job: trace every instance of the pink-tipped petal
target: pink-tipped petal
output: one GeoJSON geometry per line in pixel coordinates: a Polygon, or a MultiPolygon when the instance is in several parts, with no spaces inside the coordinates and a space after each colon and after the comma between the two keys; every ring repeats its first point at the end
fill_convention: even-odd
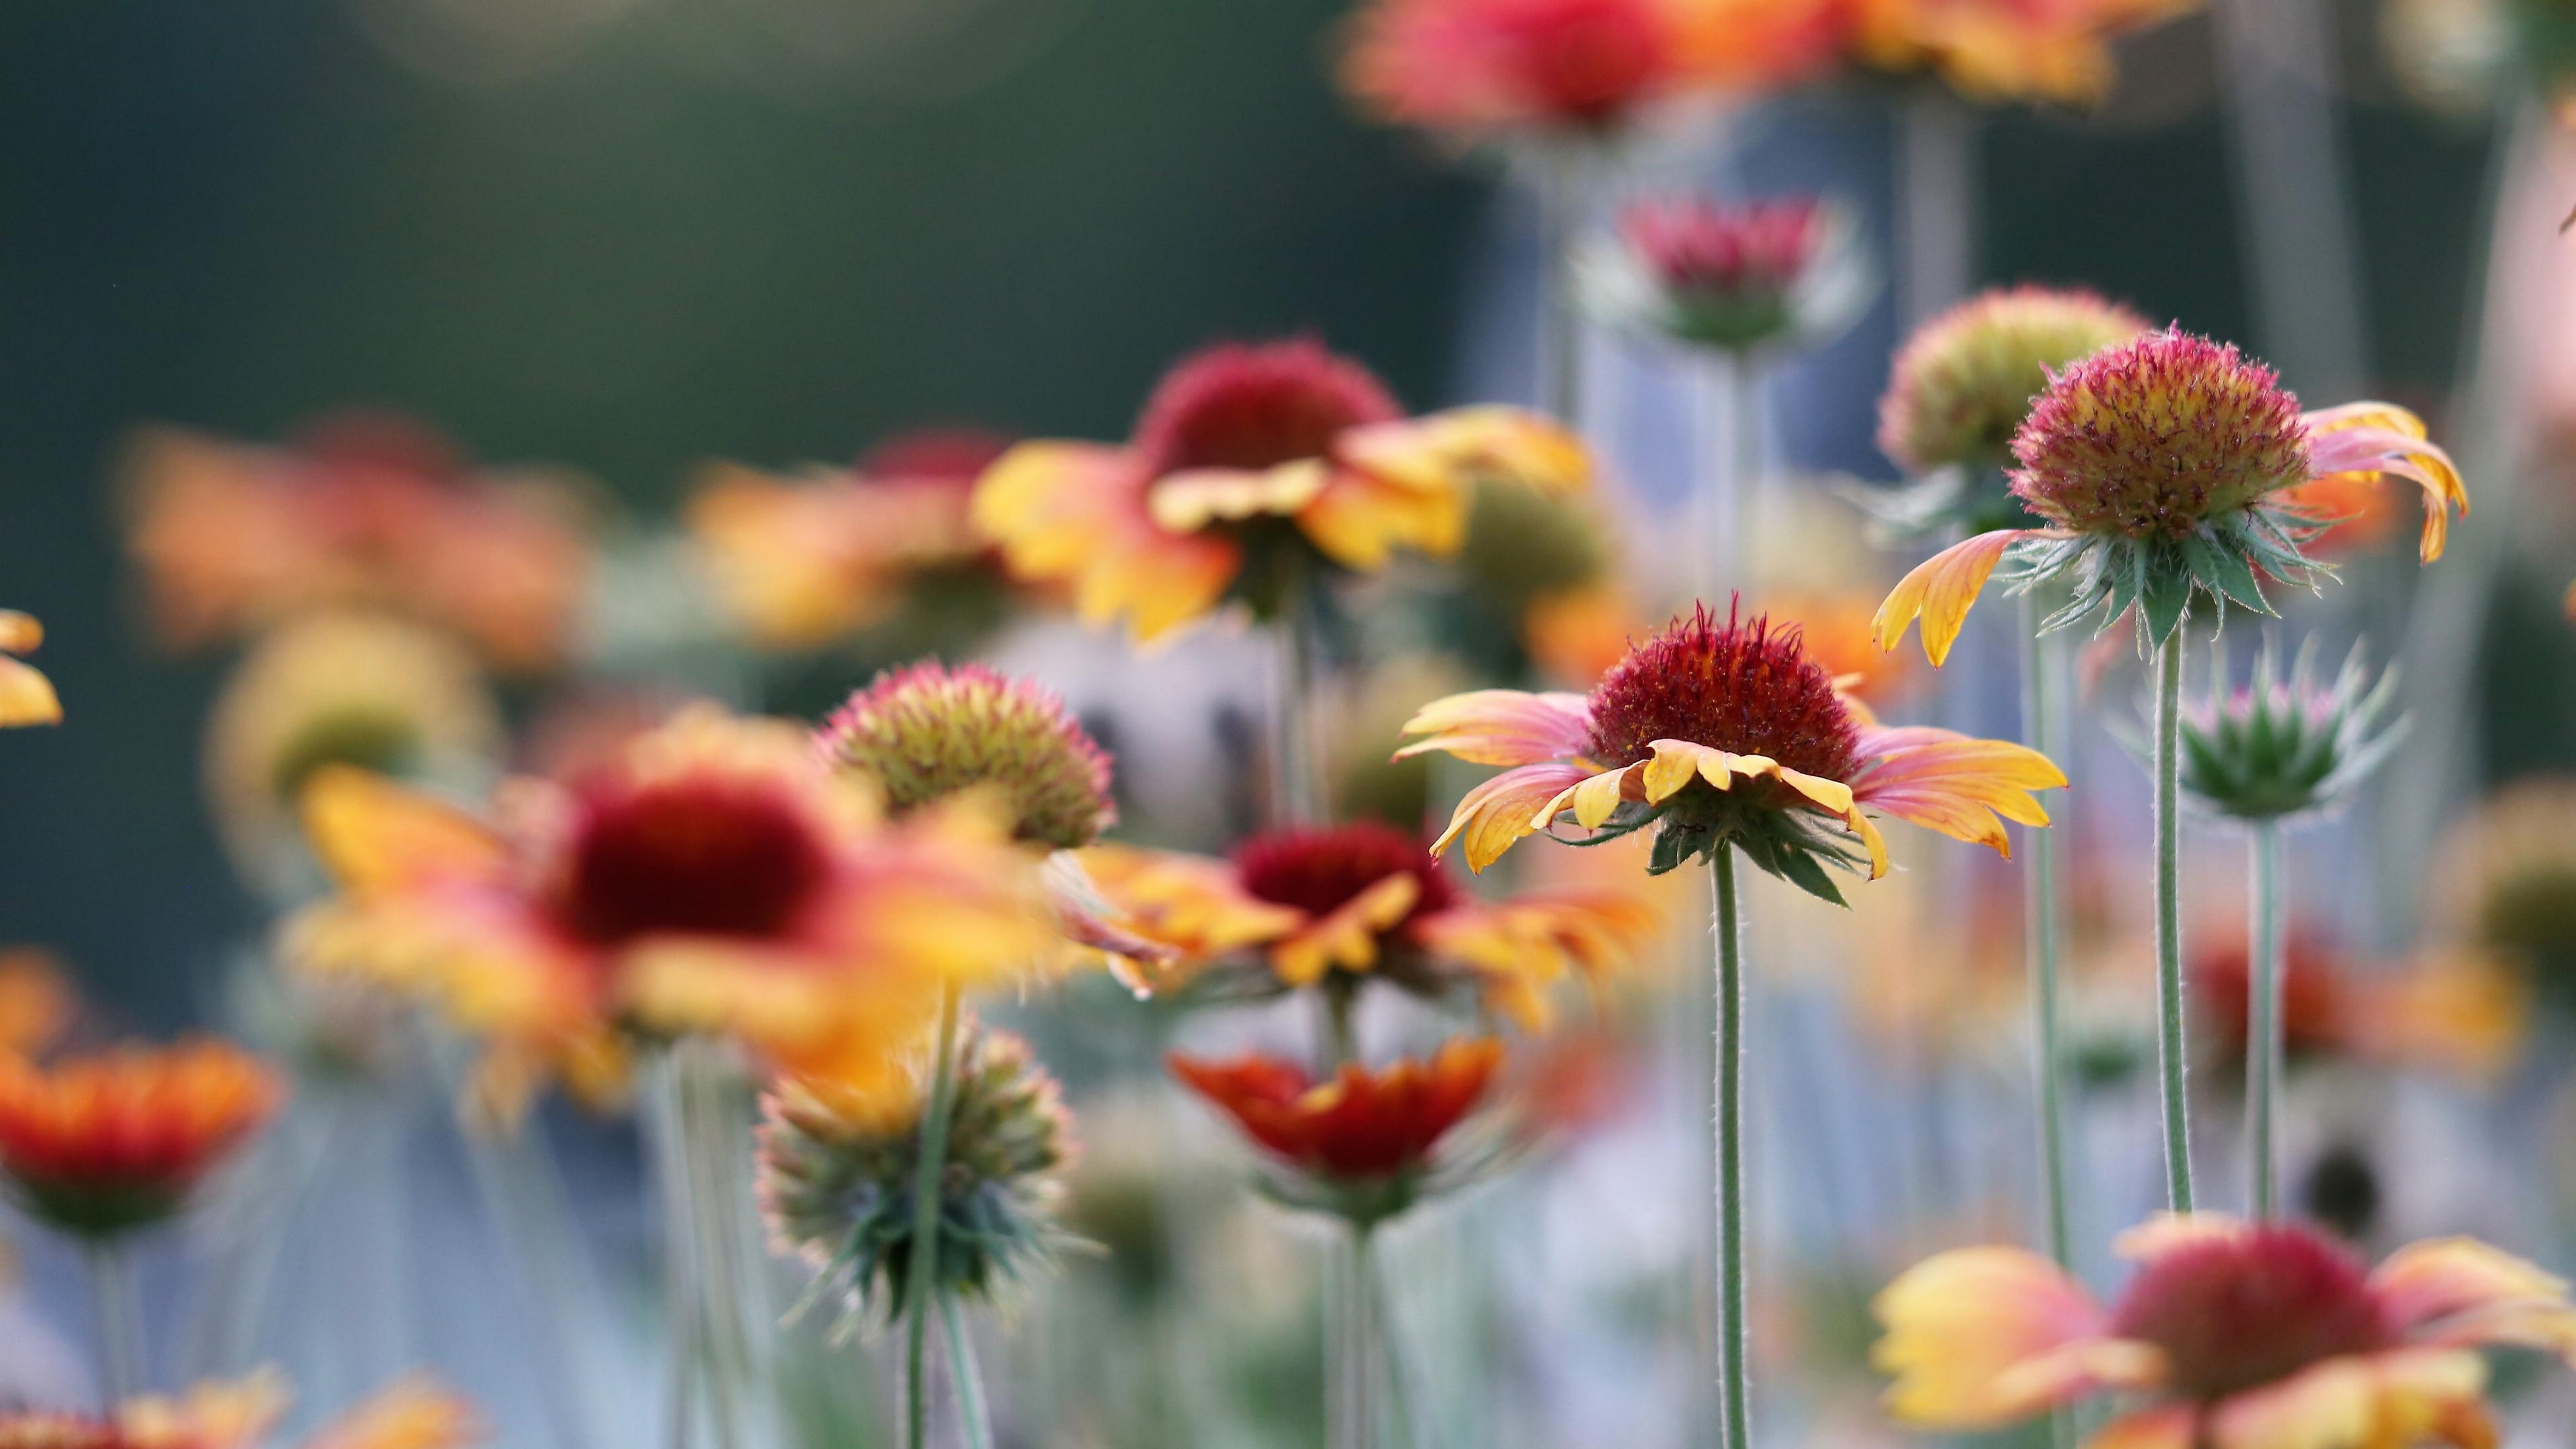
{"type": "Polygon", "coordinates": [[[1535,693],[1491,688],[1445,697],[1422,706],[1402,727],[1401,734],[1426,736],[1400,748],[1394,758],[1403,759],[1430,752],[1444,752],[1471,763],[1512,766],[1570,758],[1581,753],[1592,726],[1588,699],[1583,695],[1561,692],[1535,693]]]}

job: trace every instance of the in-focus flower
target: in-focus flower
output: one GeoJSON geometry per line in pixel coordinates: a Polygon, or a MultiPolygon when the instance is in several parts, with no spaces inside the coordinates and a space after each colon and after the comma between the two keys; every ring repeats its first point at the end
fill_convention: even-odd
{"type": "Polygon", "coordinates": [[[1878,447],[1909,476],[1925,480],[1885,501],[1881,510],[1910,531],[1963,526],[1974,532],[2015,525],[2025,510],[2005,489],[2001,472],[2011,461],[2012,442],[2055,372],[2152,330],[2146,318],[2088,291],[2023,285],[1986,292],[1930,320],[1915,332],[1893,360],[1888,388],[1879,401],[1878,447]]]}
{"type": "MultiPolygon", "coordinates": [[[[267,1449],[291,1398],[282,1379],[270,1370],[239,1380],[202,1382],[178,1397],[153,1396],[121,1403],[110,1420],[57,1421],[78,1424],[75,1437],[55,1441],[35,1432],[23,1442],[27,1449],[98,1445],[105,1449],[267,1449]]],[[[489,1436],[474,1406],[424,1375],[398,1381],[299,1441],[300,1449],[460,1449],[484,1442],[489,1436]]],[[[0,1416],[0,1444],[18,1449],[17,1422],[0,1416]]]]}
{"type": "MultiPolygon", "coordinates": [[[[2423,1066],[2484,1080],[2508,1062],[2521,1042],[2524,1000],[2516,982],[2481,957],[2450,953],[2396,970],[2357,971],[2325,932],[2312,927],[2292,927],[2286,937],[2280,984],[2280,1017],[2286,1061],[2291,1065],[2342,1060],[2389,1066],[2423,1066]]],[[[2251,969],[2245,939],[2240,935],[2199,944],[2188,960],[2192,1026],[2207,1068],[2199,1080],[2240,1087],[2249,1032],[2251,969]]]]}
{"type": "Polygon", "coordinates": [[[1016,576],[1070,585],[1079,615],[1095,624],[1126,616],[1138,638],[1152,638],[1236,598],[1265,618],[1277,617],[1319,571],[1376,572],[1400,549],[1445,557],[1459,549],[1475,484],[1509,480],[1560,493],[1588,484],[1590,463],[1578,439],[1533,413],[1502,407],[1470,407],[1408,419],[1374,375],[1310,340],[1215,346],[1183,360],[1158,384],[1127,444],[1032,441],[1009,450],[978,483],[973,504],[975,523],[1000,544],[1016,576]]]}
{"type": "Polygon", "coordinates": [[[1195,979],[1214,963],[1249,961],[1258,980],[1252,990],[1374,978],[1426,997],[1464,994],[1529,1027],[1549,1020],[1545,989],[1570,971],[1595,982],[1627,964],[1660,927],[1661,912],[1633,891],[1582,888],[1540,889],[1497,901],[1474,897],[1427,851],[1419,835],[1374,821],[1354,822],[1265,833],[1239,845],[1229,861],[1108,846],[1088,853],[1091,873],[1132,930],[1174,949],[1178,959],[1145,983],[1166,990],[1195,979]]]}
{"type": "Polygon", "coordinates": [[[1930,71],[1968,99],[1981,102],[2024,101],[2084,105],[2100,99],[2116,74],[2109,42],[2122,33],[2198,7],[2198,0],[1856,0],[1842,7],[1850,28],[1847,43],[1856,62],[1866,68],[1900,76],[1930,71]]]}
{"type": "MultiPolygon", "coordinates": [[[[852,1096],[833,1083],[790,1077],[763,1096],[757,1192],[776,1252],[798,1256],[816,1276],[810,1301],[836,1300],[847,1328],[881,1302],[889,1322],[905,1314],[920,1151],[919,1112],[886,1115],[880,1103],[852,1096]]],[[[1075,1149],[1071,1119],[1058,1088],[1017,1036],[976,1025],[959,1041],[955,1100],[940,1191],[939,1291],[987,1299],[1047,1261],[1064,1236],[1055,1219],[1075,1149]]]]}
{"type": "Polygon", "coordinates": [[[1881,727],[1837,691],[1833,677],[1807,654],[1799,630],[1729,615],[1722,623],[1703,606],[1637,646],[1586,695],[1489,690],[1433,701],[1408,722],[1405,733],[1424,736],[1400,753],[1443,751],[1471,762],[1511,767],[1467,793],[1434,850],[1463,839],[1470,867],[1480,870],[1526,835],[1550,831],[1567,812],[1587,835],[1658,828],[1650,870],[1659,873],[1732,844],[1763,869],[1831,902],[1842,898],[1823,865],[1867,865],[1873,879],[1886,871],[1885,844],[1863,805],[2008,855],[2003,819],[2041,827],[2048,819],[2031,792],[2067,783],[2057,766],[2025,747],[1927,727],[1881,727]]]}
{"type": "Polygon", "coordinates": [[[1454,1188],[1494,1165],[1495,1153],[1443,1151],[1453,1131],[1484,1101],[1502,1060],[1502,1046],[1492,1039],[1465,1038],[1448,1041],[1427,1059],[1404,1059],[1380,1070],[1346,1063],[1330,1081],[1317,1084],[1295,1063],[1253,1053],[1225,1062],[1173,1055],[1168,1063],[1175,1076],[1225,1113],[1246,1136],[1296,1174],[1272,1185],[1274,1192],[1295,1204],[1371,1223],[1392,1216],[1426,1196],[1454,1188]]]}
{"type": "Polygon", "coordinates": [[[307,831],[341,893],[292,923],[288,955],[306,970],[375,981],[435,1003],[459,1029],[488,1043],[482,1105],[506,1116],[550,1073],[592,1099],[622,1087],[625,1034],[729,1033],[777,1064],[906,1101],[944,990],[1010,979],[1043,957],[1052,940],[1026,857],[972,811],[930,811],[889,826],[871,786],[832,770],[801,727],[692,709],[573,779],[515,779],[502,787],[491,822],[355,769],[327,770],[306,791],[307,831]]]}
{"type": "Polygon", "coordinates": [[[139,440],[129,463],[127,545],[141,570],[154,623],[173,648],[201,647],[318,606],[365,604],[409,613],[470,639],[497,667],[543,668],[560,657],[585,582],[589,549],[573,489],[558,475],[535,470],[480,471],[445,439],[404,417],[352,413],[324,419],[287,447],[257,447],[163,429],[139,440]]]}
{"type": "Polygon", "coordinates": [[[2486,953],[2525,976],[2539,1000],[2561,1009],[2576,1009],[2576,779],[2540,777],[2517,782],[2494,794],[2445,837],[2433,858],[2443,862],[2435,877],[2434,915],[2438,937],[2486,953]]]}
{"type": "Polygon", "coordinates": [[[1831,33],[1817,4],[1783,5],[1774,0],[1371,0],[1355,14],[1341,72],[1344,85],[1367,115],[1384,123],[1422,128],[1467,141],[1549,138],[1606,139],[1676,101],[1809,73],[1829,55],[1831,33]]]}
{"type": "Polygon", "coordinates": [[[0,1056],[0,1172],[29,1214],[62,1231],[88,1237],[112,1236],[165,1221],[185,1207],[194,1189],[260,1131],[282,1103],[286,1090],[276,1074],[256,1058],[217,1040],[194,1040],[163,1048],[128,1046],[43,1067],[19,1055],[0,1056]]]}
{"type": "Polygon", "coordinates": [[[1811,197],[1728,206],[1694,198],[1639,202],[1622,212],[1612,233],[1589,244],[1576,258],[1578,288],[1586,308],[1610,325],[1695,348],[1740,354],[1776,348],[1819,345],[1853,321],[1868,302],[1872,281],[1847,219],[1811,197]]]}
{"type": "Polygon", "coordinates": [[[2576,1313],[2563,1282],[2526,1262],[2465,1238],[2408,1245],[2372,1270],[2318,1229],[2286,1223],[2251,1225],[2204,1215],[2163,1219],[2125,1235],[2120,1247],[2139,1267],[2124,1293],[2107,1308],[2055,1264],[2023,1250],[1990,1246],[1940,1254],[1904,1274],[1881,1295],[1875,1308],[1886,1329],[1873,1358],[1895,1380],[1888,1403],[1898,1420],[1922,1429],[1995,1429],[2100,1396],[2129,1395],[2133,1407],[2093,1435],[2091,1449],[2334,1449],[2431,1444],[2484,1449],[2499,1442],[2485,1399],[2485,1345],[2576,1351],[2576,1313]]]}
{"type": "Polygon", "coordinates": [[[2259,654],[2247,688],[2229,692],[2222,669],[2213,671],[2212,696],[2198,708],[2185,707],[2179,721],[2179,784],[2202,808],[2236,819],[2259,822],[2303,815],[2333,806],[2392,754],[2404,733],[2404,721],[2389,719],[2397,682],[2393,670],[2372,678],[2357,645],[2330,686],[2319,686],[2314,676],[2315,639],[2308,639],[2284,679],[2268,646],[2259,654]]]}
{"type": "Polygon", "coordinates": [[[849,468],[812,467],[784,476],[724,462],[706,469],[685,515],[723,603],[760,648],[813,650],[888,620],[919,594],[934,596],[940,609],[957,610],[974,595],[993,605],[1003,596],[985,544],[969,522],[969,501],[974,481],[1010,446],[1010,439],[977,431],[945,429],[892,437],[849,468]]]}
{"type": "Polygon", "coordinates": [[[1888,596],[1877,619],[1880,647],[1892,649],[1919,615],[1927,656],[1937,665],[1945,658],[1976,595],[2008,551],[2019,558],[2011,583],[2016,593],[2060,577],[2072,580],[2074,599],[2046,623],[2055,629],[2095,614],[2104,631],[2135,607],[2142,640],[2159,646],[2177,630],[2196,599],[2270,613],[2258,575],[2309,583],[2322,568],[2303,548],[2327,522],[2300,502],[2296,491],[2313,480],[2351,473],[2384,474],[2416,482],[2427,502],[2419,555],[2426,563],[2441,556],[2453,508],[2465,513],[2469,502],[2457,470],[2413,414],[2387,404],[2359,403],[2305,414],[2269,368],[2244,359],[2235,347],[2170,330],[2101,351],[2055,376],[2014,439],[2011,491],[2046,526],[1991,530],[1946,549],[1910,572],[1888,596]]]}
{"type": "Polygon", "coordinates": [[[62,713],[58,697],[48,677],[16,657],[40,648],[44,635],[40,621],[21,611],[0,609],[0,728],[59,723],[62,713]]]}
{"type": "Polygon", "coordinates": [[[437,630],[388,615],[331,611],[300,617],[263,637],[223,686],[209,715],[204,778],[215,821],[238,870],[253,883],[283,890],[304,882],[311,870],[301,853],[294,809],[305,785],[321,769],[341,763],[392,776],[462,786],[485,784],[504,744],[497,705],[471,655],[437,630]]]}

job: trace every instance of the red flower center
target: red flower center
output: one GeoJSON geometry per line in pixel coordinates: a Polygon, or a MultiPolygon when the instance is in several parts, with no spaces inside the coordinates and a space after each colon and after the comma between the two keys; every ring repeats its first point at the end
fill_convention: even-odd
{"type": "Polygon", "coordinates": [[[1308,339],[1262,344],[1221,343],[1182,360],[1159,382],[1136,427],[1135,445],[1155,476],[1191,468],[1265,469],[1293,461],[1330,456],[1337,436],[1351,428],[1400,418],[1402,410],[1370,371],[1308,339]]]}
{"type": "Polygon", "coordinates": [[[660,933],[761,937],[783,934],[821,885],[829,869],[826,852],[807,818],[772,788],[755,782],[695,780],[660,783],[593,802],[573,841],[560,908],[568,928],[588,940],[610,945],[660,933]]]}
{"type": "Polygon", "coordinates": [[[1666,35],[1659,17],[1638,0],[1533,0],[1496,17],[1495,43],[1506,72],[1532,107],[1559,120],[1588,125],[1608,124],[1657,88],[1667,73],[1666,35]]]}
{"type": "Polygon", "coordinates": [[[2313,1228],[2266,1225],[2168,1251],[2154,1259],[2128,1288],[2113,1315],[2116,1334],[2154,1344],[2168,1355],[2176,1391],[2204,1403],[2276,1381],[2322,1360],[2384,1348],[2396,1337],[2359,1261],[2344,1248],[2313,1228]]]}
{"type": "Polygon", "coordinates": [[[1592,699],[1593,731],[1586,755],[1605,764],[1626,764],[1647,757],[1652,741],[1670,738],[1737,753],[1764,755],[1785,767],[1830,779],[1847,779],[1857,744],[1857,727],[1824,668],[1809,657],[1796,627],[1775,628],[1766,615],[1740,622],[1732,611],[1723,625],[1701,604],[1687,620],[1679,619],[1629,652],[1596,686],[1592,699]]]}
{"type": "Polygon", "coordinates": [[[1421,891],[1407,919],[1439,911],[1454,903],[1457,893],[1453,880],[1418,836],[1380,823],[1362,821],[1327,827],[1285,830],[1253,838],[1235,849],[1234,859],[1245,889],[1260,899],[1322,916],[1350,901],[1378,882],[1397,874],[1411,874],[1421,891]]]}

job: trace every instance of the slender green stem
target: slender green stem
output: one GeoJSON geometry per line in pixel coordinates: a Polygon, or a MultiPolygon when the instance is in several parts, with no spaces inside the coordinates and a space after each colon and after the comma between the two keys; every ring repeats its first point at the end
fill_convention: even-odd
{"type": "Polygon", "coordinates": [[[952,986],[945,995],[938,1026],[933,1074],[919,1133],[919,1154],[914,1183],[914,1214],[903,1302],[907,1318],[906,1369],[906,1449],[926,1449],[928,1441],[927,1335],[934,1297],[939,1296],[937,1265],[944,1173],[955,1090],[956,1052],[961,1010],[959,994],[952,986]]]}
{"type": "Polygon", "coordinates": [[[743,1386],[749,1363],[748,1334],[743,1321],[743,1286],[735,1253],[736,1232],[728,1205],[736,1188],[735,1167],[727,1155],[726,1070],[716,1042],[694,1038],[677,1046],[682,1155],[687,1185],[687,1220],[694,1242],[693,1263],[698,1281],[699,1347],[702,1353],[715,1441],[722,1449],[737,1449],[743,1435],[743,1386]]]}
{"type": "Polygon", "coordinates": [[[664,1431],[666,1449],[687,1449],[695,1437],[695,1394],[701,1367],[701,1286],[698,1266],[699,1246],[693,1223],[690,1174],[686,1158],[687,1114],[677,1047],[665,1053],[656,1070],[650,1104],[655,1142],[655,1167],[661,1203],[664,1256],[663,1273],[672,1370],[664,1431]]]}
{"type": "Polygon", "coordinates": [[[2157,649],[2153,747],[2154,880],[2160,1073],[2169,1206],[2176,1213],[2192,1212],[2194,1203],[2190,1154],[2180,930],[2178,782],[2179,706],[2183,643],[2179,630],[2157,649]]]}
{"type": "MultiPolygon", "coordinates": [[[[2064,1118],[2063,1063],[2060,1024],[2060,967],[2065,908],[2058,881],[2055,830],[2040,827],[2024,834],[2030,869],[2026,900],[2026,959],[2032,1003],[2040,1159],[2044,1189],[2046,1248],[2060,1267],[2072,1268],[2070,1191],[2064,1118]]],[[[2034,592],[2022,597],[2023,706],[2025,743],[2063,765],[2065,753],[2062,691],[2063,633],[2040,633],[2043,604],[2034,592]]]]}
{"type": "Polygon", "coordinates": [[[1725,1449],[1751,1449],[1746,1274],[1746,1202],[1743,1143],[1744,1032],[1745,996],[1741,957],[1740,918],[1733,848],[1723,845],[1714,853],[1715,902],[1712,927],[1715,938],[1718,1006],[1715,1137],[1718,1169],[1719,1235],[1719,1365],[1723,1397],[1725,1449]]]}
{"type": "Polygon", "coordinates": [[[125,1243],[111,1239],[95,1239],[86,1246],[87,1267],[96,1313],[101,1349],[102,1392],[111,1418],[119,1405],[139,1395],[145,1389],[145,1347],[142,1337],[142,1318],[131,1250],[125,1243]]]}
{"type": "Polygon", "coordinates": [[[1579,429],[1582,398],[1582,328],[1570,291],[1569,260],[1572,244],[1580,232],[1586,192],[1585,159],[1572,151],[1544,159],[1539,195],[1540,249],[1537,292],[1540,310],[1539,396],[1543,409],[1568,428],[1579,429]]]}
{"type": "Polygon", "coordinates": [[[1427,1433],[1417,1417],[1423,1399],[1416,1391],[1418,1380],[1417,1364],[1410,1352],[1410,1342],[1395,1314],[1393,1298],[1377,1247],[1375,1226],[1359,1227],[1358,1254],[1362,1288],[1375,1324],[1377,1344],[1384,1363],[1392,1413],[1409,1447],[1441,1442],[1435,1425],[1427,1433]]]}
{"type": "Polygon", "coordinates": [[[1317,995],[1322,1021],[1324,1075],[1335,1075],[1344,1066],[1357,1060],[1356,1012],[1359,984],[1356,979],[1336,971],[1327,975],[1320,984],[1317,995]]]}
{"type": "Polygon", "coordinates": [[[962,1304],[956,1294],[942,1293],[938,1295],[953,1388],[958,1404],[962,1436],[969,1449],[992,1449],[993,1442],[988,1409],[971,1337],[966,1328],[962,1304]]]}
{"type": "Polygon", "coordinates": [[[1274,826],[1320,823],[1329,813],[1315,699],[1322,671],[1324,584],[1319,580],[1301,580],[1289,586],[1282,616],[1273,627],[1277,642],[1277,666],[1271,724],[1268,824],[1274,826]]]}
{"type": "Polygon", "coordinates": [[[2252,899],[2249,946],[2251,965],[2246,1039],[2248,1135],[2251,1163],[2253,1213],[2259,1220],[2279,1216],[2276,1122],[2285,1044],[2281,1005],[2285,947],[2285,893],[2282,828],[2276,819],[2256,824],[2252,836],[2252,899]]]}

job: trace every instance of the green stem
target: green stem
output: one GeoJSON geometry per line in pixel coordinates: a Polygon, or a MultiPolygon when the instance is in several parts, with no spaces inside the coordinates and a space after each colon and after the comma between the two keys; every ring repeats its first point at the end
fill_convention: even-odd
{"type": "Polygon", "coordinates": [[[2276,1121],[2285,1046],[2281,1004],[2285,949],[2285,898],[2282,855],[2282,827],[2276,820],[2257,823],[2252,834],[2252,912],[2249,945],[2251,963],[2246,1041],[2248,1133],[2251,1162],[2253,1212],[2259,1220],[2279,1216],[2276,1121]]]}
{"type": "MultiPolygon", "coordinates": [[[[2026,901],[2026,951],[2033,1015],[2040,1157],[2044,1187],[2046,1246],[2059,1266],[2072,1269],[2070,1193],[2064,1120],[2063,1069],[2060,1023],[2060,968],[2065,908],[2058,882],[2055,830],[2040,828],[2024,832],[2030,871],[2026,901]]],[[[2024,733],[2029,747],[2063,764],[2062,633],[2041,634],[2042,603],[2035,593],[2022,596],[2022,629],[2024,733]]]]}
{"type": "Polygon", "coordinates": [[[958,1403],[962,1436],[969,1449],[992,1449],[993,1442],[987,1405],[972,1340],[966,1328],[962,1306],[956,1294],[938,1293],[953,1389],[958,1403]]]}
{"type": "Polygon", "coordinates": [[[1580,230],[1586,190],[1584,157],[1571,152],[1544,158],[1539,197],[1540,245],[1538,292],[1540,307],[1539,395],[1542,407],[1566,428],[1579,430],[1582,395],[1582,330],[1570,291],[1569,262],[1571,247],[1580,230]]]}
{"type": "Polygon", "coordinates": [[[937,1032],[933,1075],[919,1131],[919,1153],[914,1182],[914,1214],[903,1302],[907,1317],[906,1376],[906,1449],[926,1449],[928,1440],[927,1337],[933,1298],[939,1294],[936,1274],[944,1172],[953,1102],[960,1007],[959,992],[952,986],[944,997],[937,1032]]]}
{"type": "Polygon", "coordinates": [[[1408,1446],[1438,1442],[1437,1433],[1425,1434],[1417,1421],[1416,1365],[1409,1352],[1408,1341],[1396,1316],[1382,1261],[1378,1254],[1374,1224],[1358,1227],[1358,1258],[1362,1290],[1376,1327],[1376,1335],[1387,1378],[1391,1410],[1408,1446]]]}
{"type": "Polygon", "coordinates": [[[1356,1011],[1359,980],[1335,970],[1325,977],[1318,992],[1323,1025],[1325,1075],[1335,1075],[1344,1066],[1357,1060],[1356,1011]]]}
{"type": "Polygon", "coordinates": [[[2178,1214],[2195,1209],[2190,1154],[2180,930],[2178,785],[2179,705],[2183,644],[2179,630],[2157,647],[2153,750],[2154,879],[2160,1069],[2169,1208],[2178,1214]]]}
{"type": "Polygon", "coordinates": [[[686,1143],[687,1130],[686,1096],[676,1046],[664,1053],[653,1080],[650,1104],[655,1141],[655,1168],[661,1201],[664,1258],[663,1273],[672,1370],[664,1431],[666,1449],[686,1449],[695,1438],[695,1394],[701,1367],[701,1289],[686,1143]]]}
{"type": "Polygon", "coordinates": [[[1718,1172],[1719,1236],[1719,1361],[1726,1449],[1751,1449],[1746,1276],[1746,1201],[1743,1152],[1744,1022],[1745,994],[1742,970],[1738,894],[1732,846],[1723,844],[1713,855],[1715,902],[1712,927],[1715,936],[1718,1007],[1715,1134],[1718,1172]]]}
{"type": "Polygon", "coordinates": [[[716,1042],[693,1038],[677,1046],[682,1158],[686,1177],[688,1226],[693,1236],[700,1323],[697,1344],[703,1355],[715,1441],[723,1449],[735,1449],[742,1437],[742,1384],[748,1372],[749,1351],[729,1200],[736,1187],[733,1164],[727,1160],[726,1073],[716,1042]]]}
{"type": "Polygon", "coordinates": [[[1283,616],[1273,626],[1277,639],[1277,675],[1274,688],[1268,810],[1270,827],[1320,823],[1329,812],[1325,794],[1323,752],[1318,740],[1315,700],[1321,677],[1323,582],[1300,579],[1288,587],[1283,616]]]}
{"type": "Polygon", "coordinates": [[[130,1249],[122,1242],[100,1238],[87,1244],[86,1257],[101,1346],[102,1387],[109,1418],[114,1416],[118,1406],[143,1393],[145,1348],[142,1339],[142,1318],[137,1300],[138,1288],[130,1249]]]}

